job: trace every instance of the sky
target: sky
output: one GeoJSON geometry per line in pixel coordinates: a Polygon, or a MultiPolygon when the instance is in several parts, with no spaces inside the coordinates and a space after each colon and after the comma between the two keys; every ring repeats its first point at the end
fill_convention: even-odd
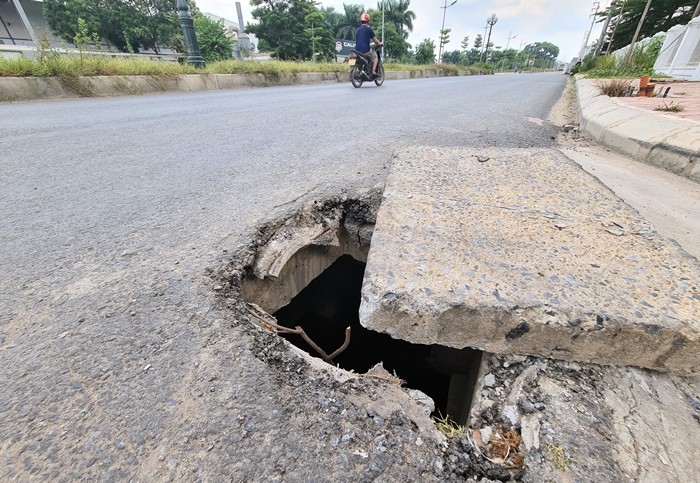
{"type": "MultiPolygon", "coordinates": [[[[590,0],[457,0],[456,4],[443,9],[446,0],[411,0],[410,8],[416,13],[413,32],[409,36],[409,42],[414,47],[428,37],[437,44],[444,14],[445,18],[444,26],[451,29],[450,41],[445,47],[446,51],[460,50],[461,41],[468,35],[471,45],[478,34],[485,35],[486,19],[495,13],[499,19],[492,29],[491,40],[495,46],[519,49],[530,43],[539,42],[550,42],[560,47],[559,59],[566,62],[578,55],[587,32],[591,31],[589,43],[597,39],[601,31],[601,24],[596,22],[591,30],[594,3],[600,3],[601,10],[609,5],[609,0],[594,2],[590,0]]],[[[195,0],[202,12],[211,13],[237,22],[235,0],[195,0]]],[[[351,0],[319,0],[318,5],[326,7],[333,7],[338,11],[343,11],[343,3],[363,5],[374,9],[380,0],[369,1],[351,0]]],[[[250,23],[254,20],[250,13],[252,9],[247,0],[241,0],[244,23],[250,23]]],[[[381,19],[372,19],[370,24],[379,36],[381,19]]],[[[447,0],[447,6],[454,1],[447,0]]]]}

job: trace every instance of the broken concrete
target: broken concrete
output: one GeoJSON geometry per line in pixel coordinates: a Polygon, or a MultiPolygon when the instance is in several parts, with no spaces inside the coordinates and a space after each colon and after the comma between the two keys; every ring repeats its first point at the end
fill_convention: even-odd
{"type": "Polygon", "coordinates": [[[279,226],[273,228],[274,232],[259,250],[249,276],[243,285],[243,295],[246,300],[254,302],[269,313],[273,313],[290,302],[298,293],[343,255],[349,255],[360,261],[366,261],[377,211],[381,200],[381,190],[377,187],[363,192],[361,200],[338,200],[334,203],[308,203],[295,215],[286,220],[279,226]]]}
{"type": "Polygon", "coordinates": [[[479,150],[417,147],[404,149],[395,156],[375,228],[364,281],[360,319],[364,326],[414,343],[443,345],[460,348],[468,346],[494,353],[531,354],[567,360],[643,367],[685,374],[700,374],[700,264],[673,242],[658,235],[650,224],[597,180],[556,151],[541,149],[501,149],[479,150]]]}
{"type": "Polygon", "coordinates": [[[687,378],[635,368],[572,363],[542,358],[488,355],[484,360],[471,417],[471,441],[489,458],[494,459],[488,436],[509,427],[519,427],[523,444],[519,448],[527,468],[523,481],[540,482],[584,481],[613,481],[624,482],[695,481],[700,470],[695,441],[700,417],[700,378],[687,378]]]}

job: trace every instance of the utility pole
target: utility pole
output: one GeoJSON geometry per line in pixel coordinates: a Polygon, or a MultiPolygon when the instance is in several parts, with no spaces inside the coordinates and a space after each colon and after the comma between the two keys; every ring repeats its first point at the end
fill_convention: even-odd
{"type": "Polygon", "coordinates": [[[502,71],[506,61],[505,54],[508,50],[510,41],[518,36],[518,34],[511,36],[512,32],[511,30],[509,33],[509,34],[506,47],[505,49],[503,58],[501,63],[500,70],[502,71]]]}
{"type": "Polygon", "coordinates": [[[488,29],[488,23],[485,28],[485,30],[484,34],[482,38],[482,44],[481,49],[479,62],[482,62],[482,57],[484,52],[485,46],[484,40],[485,40],[488,29]]]}
{"type": "Polygon", "coordinates": [[[595,1],[593,5],[591,16],[592,18],[591,25],[584,38],[579,55],[579,59],[582,60],[584,56],[588,42],[593,26],[595,22],[595,17],[598,11],[600,6],[600,2],[595,1]]]}
{"type": "Polygon", "coordinates": [[[509,33],[509,36],[507,40],[507,44],[505,50],[508,50],[510,41],[518,36],[518,34],[511,36],[512,32],[511,30],[509,33]]]}
{"type": "Polygon", "coordinates": [[[610,53],[612,45],[617,29],[619,25],[622,20],[622,17],[625,11],[627,0],[623,0],[622,6],[619,14],[616,20],[615,25],[611,34],[606,51],[606,56],[610,53]]]}
{"type": "Polygon", "coordinates": [[[647,0],[646,5],[641,17],[634,35],[625,57],[625,63],[629,62],[635,46],[637,40],[647,14],[651,5],[652,0],[647,0]]]}
{"type": "Polygon", "coordinates": [[[443,14],[442,27],[440,33],[440,40],[438,60],[438,64],[440,64],[442,59],[442,53],[444,45],[443,38],[444,40],[444,29],[446,12],[447,8],[448,8],[456,4],[458,0],[454,0],[450,5],[447,5],[447,0],[445,0],[444,6],[439,8],[443,8],[443,14]]]}
{"type": "Polygon", "coordinates": [[[693,14],[693,18],[700,16],[700,2],[699,2],[693,14]]]}
{"type": "Polygon", "coordinates": [[[598,40],[595,51],[594,56],[597,56],[601,54],[604,40],[607,33],[612,16],[613,9],[616,5],[616,1],[612,0],[608,11],[608,15],[605,22],[598,40]]]}

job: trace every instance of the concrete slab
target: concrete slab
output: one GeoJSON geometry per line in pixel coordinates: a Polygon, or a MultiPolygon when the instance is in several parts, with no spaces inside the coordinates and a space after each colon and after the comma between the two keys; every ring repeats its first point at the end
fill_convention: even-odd
{"type": "MultiPolygon", "coordinates": [[[[521,427],[522,444],[521,451],[528,469],[522,481],[539,483],[572,481],[621,482],[682,482],[697,481],[700,465],[697,456],[697,428],[700,417],[700,378],[687,378],[629,367],[598,366],[531,357],[525,358],[485,355],[472,409],[471,433],[475,442],[479,440],[474,435],[495,434],[502,425],[521,427]]],[[[480,449],[493,459],[487,444],[480,449]]]]}
{"type": "Polygon", "coordinates": [[[473,347],[495,353],[531,354],[568,360],[635,366],[691,374],[700,374],[700,262],[672,242],[656,234],[651,225],[598,181],[560,153],[544,149],[444,149],[413,146],[395,154],[376,224],[363,285],[360,319],[364,326],[411,342],[459,347],[473,347]]]}

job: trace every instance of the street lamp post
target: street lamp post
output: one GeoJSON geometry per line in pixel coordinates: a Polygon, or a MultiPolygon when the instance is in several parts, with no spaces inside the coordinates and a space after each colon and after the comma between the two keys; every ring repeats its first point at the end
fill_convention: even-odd
{"type": "Polygon", "coordinates": [[[444,35],[444,29],[446,13],[446,9],[456,4],[458,0],[454,0],[450,5],[447,5],[447,0],[445,0],[444,6],[439,7],[443,9],[443,14],[442,27],[440,33],[440,42],[438,60],[438,64],[440,64],[442,59],[442,53],[444,45],[443,41],[444,35]]]}
{"type": "Polygon", "coordinates": [[[495,13],[488,17],[487,19],[487,23],[489,27],[488,38],[486,44],[485,53],[486,51],[485,59],[488,64],[489,55],[488,57],[488,55],[490,40],[491,35],[493,26],[497,23],[498,19],[498,18],[495,13]]]}
{"type": "Polygon", "coordinates": [[[187,62],[192,65],[198,68],[202,68],[206,65],[200,53],[197,41],[192,18],[189,12],[189,7],[186,0],[177,0],[177,9],[179,12],[179,20],[183,33],[184,41],[187,52],[187,62]]]}
{"type": "Polygon", "coordinates": [[[385,22],[385,15],[384,0],[382,0],[381,3],[382,20],[381,25],[381,40],[382,44],[384,44],[385,22]]]}

